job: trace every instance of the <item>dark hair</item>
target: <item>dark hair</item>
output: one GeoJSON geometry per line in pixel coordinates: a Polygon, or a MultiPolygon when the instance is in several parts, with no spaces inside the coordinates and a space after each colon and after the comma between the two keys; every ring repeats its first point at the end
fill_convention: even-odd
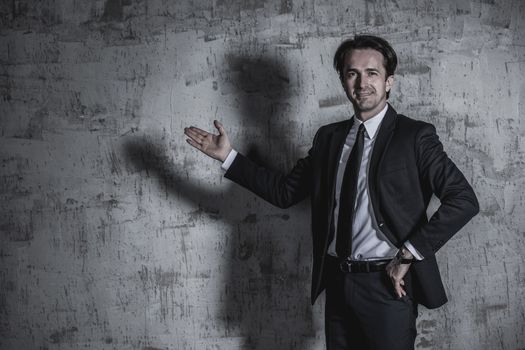
{"type": "Polygon", "coordinates": [[[335,70],[339,73],[340,80],[343,81],[343,69],[345,54],[355,49],[373,49],[381,53],[384,58],[384,65],[387,77],[393,75],[397,66],[397,56],[394,50],[388,42],[380,37],[369,35],[357,35],[352,39],[346,40],[340,44],[335,53],[333,62],[335,70]]]}

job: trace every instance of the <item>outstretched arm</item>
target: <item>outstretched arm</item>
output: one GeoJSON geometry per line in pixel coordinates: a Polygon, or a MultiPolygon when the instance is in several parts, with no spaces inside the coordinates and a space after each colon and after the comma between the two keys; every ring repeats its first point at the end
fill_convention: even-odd
{"type": "Polygon", "coordinates": [[[230,142],[221,123],[214,120],[214,124],[218,131],[218,135],[212,134],[199,128],[191,126],[183,130],[188,137],[187,142],[207,155],[223,162],[223,166],[227,164],[225,177],[241,185],[277,207],[286,208],[300,201],[309,195],[311,170],[311,161],[310,157],[312,150],[309,151],[309,156],[299,160],[290,173],[286,175],[268,169],[255,163],[232,149],[230,142]]]}
{"type": "Polygon", "coordinates": [[[208,132],[196,127],[192,126],[185,128],[184,131],[185,135],[189,137],[186,140],[189,144],[210,157],[223,162],[225,160],[232,149],[229,139],[222,124],[216,120],[214,122],[215,129],[216,128],[220,134],[216,135],[208,132]]]}

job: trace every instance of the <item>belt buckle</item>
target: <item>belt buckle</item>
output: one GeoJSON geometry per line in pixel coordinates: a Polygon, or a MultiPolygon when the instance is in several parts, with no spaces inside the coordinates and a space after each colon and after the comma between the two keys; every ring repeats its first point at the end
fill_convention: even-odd
{"type": "Polygon", "coordinates": [[[353,264],[352,264],[351,260],[348,259],[344,259],[339,265],[341,271],[345,273],[350,273],[352,272],[352,268],[353,264]]]}
{"type": "Polygon", "coordinates": [[[365,272],[368,273],[372,271],[372,268],[370,262],[366,261],[353,261],[349,259],[346,259],[340,263],[340,268],[342,272],[349,273],[355,272],[357,273],[361,273],[365,272]]]}

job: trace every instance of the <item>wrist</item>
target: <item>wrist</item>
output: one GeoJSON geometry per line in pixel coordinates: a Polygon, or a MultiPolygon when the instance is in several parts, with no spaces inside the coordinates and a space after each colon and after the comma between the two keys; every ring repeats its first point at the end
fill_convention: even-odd
{"type": "Polygon", "coordinates": [[[224,163],[229,155],[233,149],[231,146],[227,148],[224,153],[219,155],[217,159],[224,163]]]}
{"type": "Polygon", "coordinates": [[[414,256],[406,247],[402,246],[398,253],[399,254],[401,258],[406,259],[414,259],[414,256]]]}
{"type": "Polygon", "coordinates": [[[415,259],[413,254],[407,249],[404,247],[402,247],[398,252],[396,255],[396,259],[402,264],[408,264],[412,263],[415,259]]]}

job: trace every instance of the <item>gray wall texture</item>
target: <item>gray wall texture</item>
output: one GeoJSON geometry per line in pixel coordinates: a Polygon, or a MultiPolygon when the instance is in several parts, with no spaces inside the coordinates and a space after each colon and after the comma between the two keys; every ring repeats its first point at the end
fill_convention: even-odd
{"type": "Polygon", "coordinates": [[[317,127],[353,115],[331,64],[332,55],[340,41],[357,33],[375,33],[389,39],[401,59],[390,101],[400,113],[435,124],[447,151],[472,184],[481,202],[481,212],[437,254],[451,301],[439,310],[419,309],[417,349],[525,349],[525,130],[523,118],[525,91],[525,1],[515,0],[351,0],[215,0],[211,1],[121,0],[10,0],[0,4],[0,349],[323,349],[323,321],[323,296],[313,308],[309,303],[311,248],[307,202],[288,210],[278,210],[223,178],[219,164],[186,145],[182,128],[191,124],[211,129],[213,118],[223,121],[237,149],[274,168],[286,170],[308,150],[317,127]]]}

